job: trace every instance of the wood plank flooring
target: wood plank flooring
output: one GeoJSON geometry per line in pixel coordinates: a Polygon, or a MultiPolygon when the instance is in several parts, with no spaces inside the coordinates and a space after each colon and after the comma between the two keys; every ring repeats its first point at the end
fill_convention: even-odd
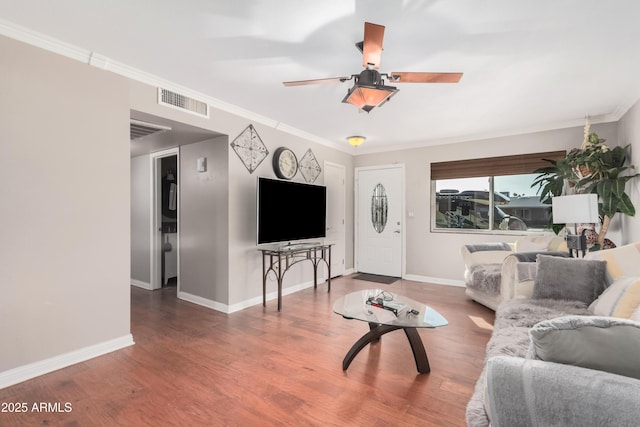
{"type": "Polygon", "coordinates": [[[464,410],[483,365],[484,351],[494,319],[494,312],[466,298],[463,288],[400,280],[391,285],[382,285],[345,277],[332,280],[332,293],[327,293],[325,284],[283,297],[283,311],[277,312],[275,300],[228,315],[176,299],[174,287],[151,292],[132,287],[132,332],[136,345],[0,390],[0,402],[39,402],[71,404],[71,412],[0,413],[0,426],[64,425],[69,426],[137,425],[152,426],[183,426],[204,425],[237,426],[397,426],[404,425],[437,426],[464,426],[464,410]],[[356,357],[347,371],[342,371],[342,360],[353,343],[368,330],[368,324],[355,320],[347,320],[332,312],[333,302],[341,295],[365,288],[379,288],[403,294],[432,306],[448,319],[450,325],[440,328],[418,330],[426,348],[431,368],[430,374],[418,374],[406,336],[401,330],[385,335],[379,343],[366,348],[356,357]]]}

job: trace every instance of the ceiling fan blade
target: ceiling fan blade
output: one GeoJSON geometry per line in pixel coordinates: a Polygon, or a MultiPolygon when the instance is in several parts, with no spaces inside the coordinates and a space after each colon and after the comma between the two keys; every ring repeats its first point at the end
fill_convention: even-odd
{"type": "Polygon", "coordinates": [[[363,48],[363,67],[367,67],[370,63],[374,68],[379,69],[380,65],[384,33],[385,27],[383,26],[367,22],[365,22],[363,48]]]}
{"type": "Polygon", "coordinates": [[[283,85],[287,87],[296,86],[310,85],[315,84],[330,83],[343,82],[350,79],[350,77],[335,77],[331,78],[317,79],[307,80],[295,81],[283,82],[283,85]]]}
{"type": "Polygon", "coordinates": [[[442,73],[420,72],[392,72],[390,75],[390,80],[399,83],[458,83],[464,73],[442,73]]]}

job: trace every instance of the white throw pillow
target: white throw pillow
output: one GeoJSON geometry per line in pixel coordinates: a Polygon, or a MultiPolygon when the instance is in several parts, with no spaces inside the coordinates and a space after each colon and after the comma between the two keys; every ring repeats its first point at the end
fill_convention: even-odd
{"type": "Polygon", "coordinates": [[[549,244],[552,238],[548,236],[529,236],[518,239],[515,244],[516,252],[532,252],[549,251],[549,244]]]}
{"type": "Polygon", "coordinates": [[[573,315],[556,318],[540,322],[530,329],[529,333],[530,341],[527,358],[536,359],[593,369],[640,379],[640,365],[637,361],[640,353],[640,323],[629,320],[610,317],[590,316],[577,316],[573,315]]]}
{"type": "Polygon", "coordinates": [[[591,304],[589,308],[592,313],[598,316],[610,316],[629,319],[640,305],[640,277],[623,277],[617,279],[591,304]]]}

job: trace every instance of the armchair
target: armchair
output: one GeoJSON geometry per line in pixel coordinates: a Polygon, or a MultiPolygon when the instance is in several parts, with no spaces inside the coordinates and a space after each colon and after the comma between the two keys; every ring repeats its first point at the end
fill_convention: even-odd
{"type": "Polygon", "coordinates": [[[466,288],[465,293],[475,301],[494,310],[502,301],[518,297],[520,294],[526,295],[528,288],[532,287],[535,274],[535,262],[537,253],[543,252],[561,256],[568,256],[568,251],[565,240],[556,236],[524,236],[512,244],[501,242],[467,245],[462,245],[461,252],[465,265],[465,271],[464,275],[466,288]]]}

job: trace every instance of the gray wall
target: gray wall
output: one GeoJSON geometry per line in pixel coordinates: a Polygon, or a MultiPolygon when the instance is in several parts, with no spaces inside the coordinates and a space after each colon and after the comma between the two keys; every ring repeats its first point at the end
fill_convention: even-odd
{"type": "MultiPolygon", "coordinates": [[[[184,271],[181,257],[180,285],[183,292],[207,299],[214,297],[213,301],[230,306],[232,310],[260,301],[262,296],[262,272],[261,257],[256,248],[256,214],[255,201],[256,181],[258,176],[275,177],[271,164],[273,151],[280,146],[288,146],[301,158],[310,147],[321,165],[326,161],[344,165],[346,169],[346,241],[346,269],[353,268],[353,157],[349,154],[288,133],[275,128],[276,123],[263,123],[259,116],[254,120],[239,116],[230,112],[211,108],[209,119],[200,117],[157,105],[157,88],[142,83],[130,81],[130,109],[184,123],[227,135],[228,195],[227,215],[228,245],[226,249],[219,247],[205,249],[224,259],[228,259],[228,278],[226,283],[212,281],[206,277],[193,278],[188,281],[196,285],[183,285],[184,271]],[[269,151],[269,155],[251,175],[238,157],[228,146],[249,124],[253,125],[269,151]]],[[[302,263],[295,266],[287,273],[283,285],[284,289],[312,281],[313,277],[311,263],[302,263]]],[[[206,267],[200,264],[211,259],[204,257],[192,267],[197,271],[205,271],[206,267]]],[[[275,292],[277,282],[270,276],[267,286],[267,292],[275,292]]],[[[181,227],[189,226],[182,215],[184,210],[181,205],[181,227]]],[[[183,241],[183,227],[180,237],[182,250],[188,250],[183,241]]],[[[181,187],[181,203],[187,184],[183,181],[181,187]]],[[[322,173],[315,182],[321,184],[325,178],[322,173]]],[[[299,173],[293,181],[304,181],[299,173]]]]}
{"type": "MultiPolygon", "coordinates": [[[[1,191],[3,207],[0,219],[5,226],[0,274],[0,336],[4,342],[0,354],[0,373],[106,342],[130,338],[130,312],[131,244],[139,238],[131,236],[132,207],[137,213],[145,202],[131,206],[129,119],[131,109],[172,119],[230,136],[221,144],[210,142],[185,149],[185,169],[193,171],[193,159],[203,153],[228,167],[226,190],[205,183],[203,194],[228,200],[226,207],[206,199],[214,218],[215,238],[225,240],[222,231],[226,226],[228,243],[210,246],[204,258],[193,261],[196,270],[216,256],[215,271],[204,270],[199,277],[185,282],[186,289],[205,298],[231,305],[261,298],[261,262],[255,247],[255,185],[257,176],[273,177],[270,155],[253,174],[249,174],[227,143],[253,123],[271,153],[279,146],[290,146],[299,157],[311,147],[321,165],[325,160],[345,166],[347,173],[347,226],[346,269],[353,268],[353,167],[404,162],[407,173],[407,209],[415,212],[415,217],[407,220],[407,273],[419,276],[462,279],[462,263],[457,254],[462,243],[490,240],[515,240],[501,236],[431,233],[429,226],[429,162],[578,147],[582,138],[582,128],[578,128],[435,147],[353,157],[348,154],[276,129],[277,124],[251,119],[213,108],[208,120],[157,105],[157,89],[46,51],[0,36],[0,95],[0,177],[5,184],[1,191]],[[215,278],[202,280],[209,273],[215,278]]],[[[640,165],[640,108],[636,105],[619,123],[593,126],[608,142],[634,143],[633,162],[640,165]]],[[[310,280],[310,266],[297,266],[286,275],[285,288],[310,280]]],[[[640,227],[637,217],[625,221],[620,243],[640,240],[640,227]]],[[[204,244],[188,235],[181,240],[189,264],[189,243],[204,244]]],[[[630,191],[637,205],[640,198],[636,182],[630,191]]],[[[275,290],[275,280],[269,280],[269,291],[275,290]]],[[[196,176],[184,176],[198,185],[196,176]]]]}
{"type": "Polygon", "coordinates": [[[228,204],[228,142],[226,136],[186,145],[180,147],[180,221],[179,230],[180,292],[227,304],[229,295],[228,252],[229,233],[228,228],[229,217],[228,204]],[[196,172],[196,162],[199,157],[206,157],[207,168],[206,172],[196,172]]]}
{"type": "MultiPolygon", "coordinates": [[[[431,190],[430,183],[430,163],[435,162],[528,153],[536,151],[540,152],[575,148],[581,145],[583,137],[583,127],[564,129],[446,145],[434,146],[415,149],[356,156],[354,167],[358,167],[398,163],[406,165],[406,212],[413,211],[415,217],[409,217],[405,212],[406,236],[406,274],[429,279],[445,279],[443,282],[462,283],[464,267],[459,251],[462,244],[492,241],[515,241],[520,235],[491,235],[465,232],[457,233],[431,232],[430,225],[431,190]]],[[[616,123],[592,125],[592,130],[597,132],[614,146],[618,138],[616,123]]],[[[619,226],[614,223],[609,235],[613,241],[620,242],[619,226]]]]}
{"type": "Polygon", "coordinates": [[[0,373],[15,368],[109,341],[130,337],[130,199],[129,118],[127,81],[121,77],[4,37],[0,37],[0,136],[0,170],[2,207],[0,221],[4,225],[0,275],[0,336],[3,340],[0,355],[0,373]]]}
{"type": "MultiPolygon", "coordinates": [[[[353,268],[353,157],[348,154],[283,133],[268,127],[256,125],[256,130],[268,148],[270,153],[254,172],[250,175],[233,150],[229,150],[229,171],[230,179],[229,198],[230,220],[229,224],[230,236],[229,252],[230,262],[230,304],[238,304],[251,298],[262,298],[262,256],[256,249],[256,184],[258,176],[275,178],[272,166],[272,154],[278,147],[283,146],[291,148],[299,159],[311,148],[321,166],[326,161],[344,165],[346,170],[346,217],[348,221],[346,228],[346,269],[353,268]]],[[[287,288],[313,281],[313,270],[310,261],[294,265],[284,276],[283,287],[287,288]]],[[[277,282],[270,274],[267,283],[267,293],[276,292],[277,282]]],[[[232,130],[230,140],[236,137],[247,125],[232,130]]],[[[299,172],[292,180],[304,183],[304,179],[299,172]]],[[[324,180],[324,171],[317,179],[316,183],[322,184],[324,180]]],[[[321,275],[327,274],[325,270],[321,269],[321,275]]]]}
{"type": "Polygon", "coordinates": [[[150,155],[145,155],[131,158],[131,195],[130,199],[131,207],[131,279],[147,284],[150,284],[150,239],[151,199],[152,193],[150,173],[150,155]]]}

